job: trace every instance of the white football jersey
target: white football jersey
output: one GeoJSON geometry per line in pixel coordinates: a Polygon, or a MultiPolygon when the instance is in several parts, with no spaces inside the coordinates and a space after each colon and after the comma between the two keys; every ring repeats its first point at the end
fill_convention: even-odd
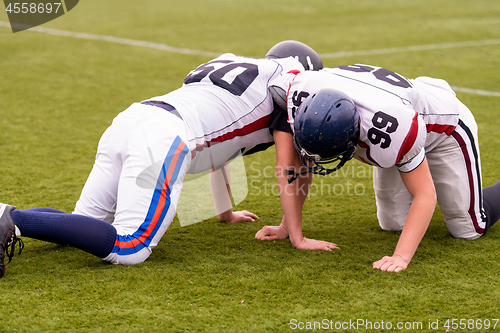
{"type": "MultiPolygon", "coordinates": [[[[269,130],[269,125],[273,108],[273,100],[267,88],[284,73],[292,70],[299,71],[304,70],[300,62],[292,58],[270,60],[266,59],[256,59],[237,56],[230,54],[224,54],[213,60],[201,65],[187,75],[181,88],[167,94],[149,99],[151,101],[161,101],[172,105],[179,113],[185,122],[190,140],[188,144],[194,158],[207,148],[219,144],[216,155],[227,154],[229,158],[240,150],[243,154],[262,144],[273,144],[273,138],[269,130]]],[[[220,158],[227,160],[225,156],[220,158]]]]}
{"type": "Polygon", "coordinates": [[[357,149],[354,157],[366,163],[384,168],[397,165],[400,170],[406,172],[413,170],[421,163],[425,155],[425,150],[431,149],[445,137],[442,133],[451,134],[458,122],[458,104],[454,98],[454,94],[445,81],[428,78],[419,78],[415,80],[408,80],[400,75],[383,68],[365,65],[351,65],[314,72],[303,72],[296,75],[289,83],[287,101],[288,120],[292,127],[295,113],[304,99],[310,95],[325,87],[336,89],[345,93],[354,101],[360,116],[360,136],[357,149]],[[428,132],[434,132],[437,136],[428,136],[428,132]]]}

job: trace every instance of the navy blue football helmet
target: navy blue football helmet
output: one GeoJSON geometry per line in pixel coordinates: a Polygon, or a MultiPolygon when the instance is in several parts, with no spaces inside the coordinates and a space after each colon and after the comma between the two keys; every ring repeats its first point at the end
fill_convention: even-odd
{"type": "Polygon", "coordinates": [[[359,136],[360,120],[357,109],[352,99],[342,92],[334,89],[324,88],[304,100],[296,112],[294,120],[294,145],[300,156],[302,163],[307,167],[309,172],[324,175],[334,172],[344,166],[344,164],[354,156],[359,136]],[[337,163],[332,169],[326,165],[337,163]]]}
{"type": "Polygon", "coordinates": [[[296,58],[303,65],[306,70],[320,70],[323,68],[323,64],[321,58],[317,52],[306,44],[297,41],[291,40],[287,40],[278,43],[271,48],[266,54],[265,58],[269,59],[284,58],[292,56],[296,58]]]}

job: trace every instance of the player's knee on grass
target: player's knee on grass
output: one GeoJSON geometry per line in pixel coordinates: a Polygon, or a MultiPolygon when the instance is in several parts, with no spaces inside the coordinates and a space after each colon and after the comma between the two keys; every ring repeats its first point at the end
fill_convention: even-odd
{"type": "Polygon", "coordinates": [[[133,265],[141,263],[145,261],[149,257],[152,252],[150,248],[144,246],[144,248],[132,254],[128,254],[124,255],[118,253],[114,251],[107,256],[103,260],[110,262],[117,265],[133,265]]]}
{"type": "Polygon", "coordinates": [[[482,233],[477,232],[473,222],[467,212],[463,212],[459,215],[457,211],[457,216],[451,217],[445,217],[445,222],[448,229],[452,236],[459,239],[472,240],[476,239],[482,236],[482,233]]]}
{"type": "Polygon", "coordinates": [[[380,189],[376,190],[377,217],[381,228],[387,231],[400,231],[403,227],[412,202],[411,196],[404,187],[399,189],[395,188],[382,190],[380,189]]]}
{"type": "Polygon", "coordinates": [[[378,219],[380,227],[383,229],[381,230],[390,231],[401,231],[404,225],[404,219],[398,218],[392,214],[390,214],[386,211],[382,212],[378,211],[377,214],[378,219]]]}
{"type": "Polygon", "coordinates": [[[377,216],[381,229],[388,231],[399,231],[403,228],[412,200],[411,196],[404,185],[402,180],[396,167],[385,169],[374,167],[373,170],[373,183],[376,196],[377,212],[377,216]]]}
{"type": "Polygon", "coordinates": [[[452,191],[452,188],[447,195],[438,195],[438,201],[440,209],[443,214],[445,223],[452,236],[459,239],[463,239],[472,240],[481,237],[484,231],[486,225],[479,213],[472,211],[473,216],[469,210],[469,205],[470,197],[466,195],[467,193],[452,191]],[[448,194],[452,192],[453,195],[448,194]]]}

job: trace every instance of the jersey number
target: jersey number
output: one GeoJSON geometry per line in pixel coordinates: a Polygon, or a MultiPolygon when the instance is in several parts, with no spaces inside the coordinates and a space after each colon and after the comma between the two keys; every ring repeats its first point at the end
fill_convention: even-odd
{"type": "Polygon", "coordinates": [[[189,74],[184,80],[184,84],[199,82],[207,76],[213,84],[226,90],[236,96],[241,96],[254,80],[255,80],[259,73],[258,67],[256,64],[246,63],[236,63],[230,60],[215,60],[200,66],[189,74]],[[213,65],[217,63],[227,64],[217,69],[213,65]],[[232,82],[223,78],[227,75],[229,79],[232,75],[233,77],[232,82]]]}
{"type": "Polygon", "coordinates": [[[378,110],[373,116],[372,121],[373,127],[368,130],[368,140],[374,145],[380,144],[381,149],[385,149],[389,147],[391,142],[391,138],[389,134],[395,132],[399,124],[396,118],[385,113],[378,110]]]}
{"type": "Polygon", "coordinates": [[[394,86],[405,88],[410,88],[411,86],[409,82],[405,78],[398,74],[387,69],[383,68],[375,68],[370,66],[364,65],[344,65],[338,67],[339,69],[346,70],[354,72],[371,72],[377,79],[388,83],[394,86]]]}
{"type": "Polygon", "coordinates": [[[300,106],[304,99],[306,99],[309,95],[309,93],[302,91],[301,92],[295,91],[292,96],[292,102],[294,106],[292,108],[292,118],[295,118],[296,112],[297,110],[300,106]]]}

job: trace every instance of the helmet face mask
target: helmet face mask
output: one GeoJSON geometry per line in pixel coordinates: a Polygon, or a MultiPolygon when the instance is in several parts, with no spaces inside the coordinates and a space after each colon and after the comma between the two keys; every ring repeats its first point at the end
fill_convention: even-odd
{"type": "Polygon", "coordinates": [[[345,163],[353,157],[356,151],[359,134],[359,116],[353,101],[348,96],[341,92],[333,89],[322,89],[315,94],[306,98],[297,111],[294,120],[294,145],[304,165],[308,168],[309,172],[324,175],[334,172],[343,167],[345,163]]]}
{"type": "Polygon", "coordinates": [[[302,164],[307,168],[309,172],[316,174],[323,175],[327,175],[336,171],[343,167],[345,163],[351,159],[354,155],[356,151],[356,146],[350,142],[346,151],[338,155],[328,158],[322,158],[320,155],[311,153],[303,148],[301,148],[294,136],[294,144],[295,148],[299,154],[302,164]],[[332,165],[336,163],[333,167],[332,165]]]}

